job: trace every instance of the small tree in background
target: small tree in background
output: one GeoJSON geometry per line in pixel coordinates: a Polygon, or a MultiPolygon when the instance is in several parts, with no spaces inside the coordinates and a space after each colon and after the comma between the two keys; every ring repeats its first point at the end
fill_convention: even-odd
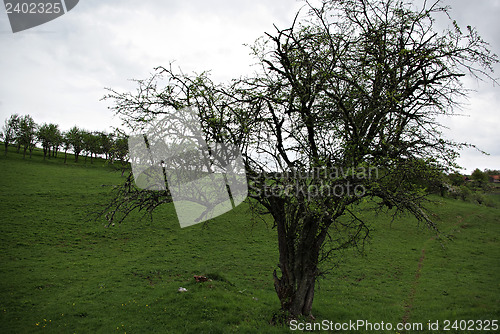
{"type": "Polygon", "coordinates": [[[452,186],[460,186],[464,184],[465,182],[465,176],[457,172],[453,172],[448,175],[448,178],[452,186]]]}
{"type": "Polygon", "coordinates": [[[128,136],[123,134],[119,134],[115,139],[111,148],[109,152],[109,160],[112,164],[116,161],[120,161],[121,172],[121,176],[123,176],[127,167],[128,161],[128,152],[129,154],[128,145],[128,136]]]}
{"type": "Polygon", "coordinates": [[[54,157],[56,149],[60,146],[61,138],[61,133],[57,125],[52,123],[49,124],[45,123],[39,127],[37,132],[37,136],[38,140],[42,145],[44,156],[44,160],[48,154],[49,159],[51,155],[51,149],[54,157]]]}
{"type": "Polygon", "coordinates": [[[52,139],[52,155],[53,157],[57,157],[57,154],[59,149],[63,143],[63,136],[61,131],[59,130],[58,125],[54,125],[56,126],[56,130],[55,128],[52,139]]]}
{"type": "Polygon", "coordinates": [[[63,132],[62,135],[62,146],[64,150],[64,161],[65,165],[67,161],[67,152],[71,147],[71,140],[68,135],[68,132],[63,132]]]}
{"type": "Polygon", "coordinates": [[[110,152],[113,146],[114,142],[113,138],[113,134],[109,134],[104,132],[98,132],[97,135],[99,136],[100,154],[104,154],[105,155],[105,159],[108,160],[109,158],[110,152]]]}
{"type": "Polygon", "coordinates": [[[16,138],[18,145],[18,151],[21,145],[23,146],[23,160],[28,149],[31,157],[33,149],[36,143],[37,126],[33,119],[30,115],[25,115],[20,118],[19,123],[18,133],[16,138]]]}
{"type": "Polygon", "coordinates": [[[489,181],[489,177],[487,173],[480,170],[481,169],[476,168],[471,174],[471,178],[474,182],[474,186],[475,186],[481,189],[486,190],[489,181]]]}
{"type": "MultiPolygon", "coordinates": [[[[78,162],[78,159],[80,154],[84,148],[84,143],[83,139],[84,135],[83,136],[83,131],[76,126],[74,126],[67,132],[66,133],[67,143],[69,144],[73,151],[75,156],[75,162],[78,162]]],[[[66,162],[66,157],[65,160],[66,162]]]]}
{"type": "Polygon", "coordinates": [[[13,114],[7,119],[6,119],[2,128],[2,138],[4,142],[5,151],[5,155],[7,155],[8,149],[9,144],[14,143],[16,140],[16,135],[18,132],[18,130],[20,118],[18,114],[13,114]]]}
{"type": "Polygon", "coordinates": [[[41,143],[43,151],[44,159],[46,158],[47,153],[49,153],[49,158],[50,156],[50,149],[51,141],[48,124],[44,123],[44,124],[40,126],[37,132],[37,137],[39,142],[41,143]]]}
{"type": "Polygon", "coordinates": [[[95,133],[87,131],[82,131],[83,149],[85,152],[85,164],[87,160],[87,157],[90,153],[91,163],[92,164],[93,162],[93,157],[100,153],[101,149],[100,142],[100,137],[95,133]]]}

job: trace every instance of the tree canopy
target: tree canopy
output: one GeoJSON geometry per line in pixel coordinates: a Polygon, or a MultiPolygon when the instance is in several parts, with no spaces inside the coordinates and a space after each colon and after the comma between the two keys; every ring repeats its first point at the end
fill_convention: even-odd
{"type": "MultiPolygon", "coordinates": [[[[394,209],[392,213],[409,212],[437,232],[437,228],[424,209],[427,181],[439,179],[442,171],[455,167],[454,161],[460,148],[467,145],[444,139],[437,116],[454,114],[458,98],[467,94],[460,79],[466,74],[491,80],[492,64],[499,61],[473,27],[462,29],[452,20],[448,29],[441,31],[436,28],[433,17],[440,13],[449,14],[449,8],[436,1],[419,8],[408,2],[396,0],[328,0],[319,7],[308,5],[309,14],[303,19],[298,14],[291,27],[268,33],[253,45],[252,50],[261,67],[255,75],[236,79],[227,84],[215,84],[207,73],[188,75],[168,67],[158,67],[151,79],[137,80],[138,88],[134,93],[109,92],[107,98],[114,100],[114,110],[132,130],[140,132],[147,123],[161,117],[174,117],[179,109],[190,107],[198,113],[206,141],[210,143],[230,142],[242,151],[249,187],[250,204],[262,213],[271,215],[277,230],[279,254],[278,268],[274,272],[274,285],[283,310],[294,316],[311,314],[316,278],[322,274],[321,261],[348,247],[362,246],[372,227],[359,214],[360,205],[365,210],[394,209]]],[[[169,191],[153,191],[134,188],[131,176],[105,210],[108,219],[120,221],[136,208],[151,212],[160,205],[172,201],[169,191]]]]}

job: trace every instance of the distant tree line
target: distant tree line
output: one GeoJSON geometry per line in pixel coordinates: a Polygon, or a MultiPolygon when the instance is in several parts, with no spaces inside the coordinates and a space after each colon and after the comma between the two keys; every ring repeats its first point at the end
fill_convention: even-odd
{"type": "Polygon", "coordinates": [[[13,114],[5,120],[0,136],[4,143],[5,155],[7,155],[9,145],[16,146],[18,154],[23,148],[23,159],[28,152],[30,157],[37,143],[40,143],[43,150],[44,159],[53,157],[57,157],[58,152],[62,149],[64,152],[64,163],[66,163],[68,151],[73,151],[75,162],[78,162],[79,157],[83,154],[86,163],[88,157],[90,157],[90,162],[93,163],[93,159],[98,156],[104,157],[108,161],[112,163],[116,161],[122,162],[122,171],[128,160],[128,153],[127,136],[121,133],[109,133],[98,131],[88,131],[75,126],[64,132],[59,129],[59,125],[52,123],[37,124],[30,115],[25,115],[13,114]]]}
{"type": "Polygon", "coordinates": [[[498,207],[497,203],[491,198],[490,194],[498,193],[500,189],[500,182],[495,180],[500,179],[500,170],[485,169],[484,172],[477,168],[469,175],[463,174],[457,172],[447,173],[441,173],[441,177],[437,179],[437,182],[427,182],[425,185],[430,192],[441,195],[443,197],[449,197],[492,207],[498,207]]]}
{"type": "Polygon", "coordinates": [[[469,175],[461,174],[457,172],[453,173],[447,175],[445,182],[453,186],[457,187],[466,185],[471,188],[478,190],[488,191],[492,188],[491,184],[494,183],[494,176],[500,175],[500,171],[498,170],[485,169],[482,172],[478,167],[469,175]]]}

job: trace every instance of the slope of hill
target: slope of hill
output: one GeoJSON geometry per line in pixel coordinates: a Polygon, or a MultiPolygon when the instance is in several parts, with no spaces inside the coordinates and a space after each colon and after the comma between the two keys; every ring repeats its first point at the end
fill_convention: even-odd
{"type": "MultiPolygon", "coordinates": [[[[111,185],[121,183],[120,172],[106,166],[102,160],[63,164],[61,157],[44,161],[39,151],[35,151],[32,159],[24,159],[13,151],[0,158],[0,329],[3,333],[36,332],[42,329],[52,332],[93,333],[125,332],[130,333],[227,333],[231,332],[266,333],[290,332],[288,328],[269,324],[279,306],[272,283],[272,272],[278,262],[275,234],[267,217],[254,219],[246,203],[206,224],[180,229],[173,206],[166,206],[154,215],[153,222],[136,214],[121,225],[106,228],[103,220],[91,220],[92,215],[109,197],[111,185]],[[206,275],[212,281],[196,283],[192,275],[206,275]],[[179,287],[187,288],[187,292],[178,292],[179,287]]],[[[329,265],[332,270],[319,281],[313,312],[317,322],[327,320],[339,324],[365,320],[371,323],[421,323],[425,333],[429,322],[439,321],[441,331],[447,320],[478,320],[500,319],[500,210],[438,197],[432,206],[441,230],[452,236],[452,241],[439,242],[430,231],[418,226],[411,217],[402,217],[392,223],[388,215],[368,216],[374,228],[364,257],[348,250],[329,265]]],[[[450,328],[450,333],[467,331],[450,328]]],[[[341,332],[359,332],[351,328],[341,332]]],[[[379,332],[394,333],[394,329],[379,332]]]]}

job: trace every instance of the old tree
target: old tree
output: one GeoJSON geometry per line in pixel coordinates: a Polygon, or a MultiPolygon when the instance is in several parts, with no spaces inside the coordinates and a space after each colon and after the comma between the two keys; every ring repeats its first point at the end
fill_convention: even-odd
{"type": "MultiPolygon", "coordinates": [[[[242,151],[249,187],[249,203],[264,214],[270,214],[278,234],[279,264],[273,275],[275,288],[283,309],[291,316],[310,315],[317,277],[322,274],[320,262],[344,248],[361,246],[370,232],[370,225],[359,216],[359,205],[364,210],[390,208],[392,213],[408,212],[439,233],[423,207],[427,184],[437,179],[441,171],[453,166],[458,151],[462,145],[443,138],[436,117],[453,113],[458,99],[467,93],[460,81],[465,74],[492,80],[492,64],[499,61],[472,27],[461,28],[451,19],[446,30],[437,30],[434,16],[448,17],[448,9],[438,1],[420,6],[397,0],[326,0],[319,8],[308,4],[290,28],[274,30],[258,40],[252,48],[260,66],[255,76],[236,79],[228,84],[215,84],[207,73],[189,75],[160,66],[151,78],[137,81],[138,89],[133,93],[122,93],[111,90],[106,98],[114,100],[114,110],[132,130],[139,131],[149,120],[175,114],[176,110],[189,106],[199,114],[206,142],[231,142],[242,151]]],[[[120,221],[135,209],[151,212],[158,206],[171,201],[170,192],[137,189],[130,176],[104,212],[109,221],[120,221]]]]}

